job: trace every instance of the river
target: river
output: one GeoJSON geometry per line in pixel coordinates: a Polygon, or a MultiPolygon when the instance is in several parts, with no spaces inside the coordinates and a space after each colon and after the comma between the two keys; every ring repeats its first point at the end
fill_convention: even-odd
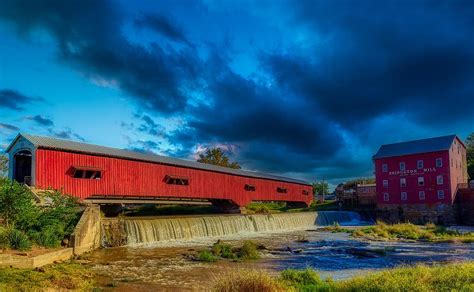
{"type": "Polygon", "coordinates": [[[317,226],[303,230],[238,235],[223,237],[224,241],[237,245],[243,240],[248,238],[265,246],[267,250],[262,251],[262,259],[248,262],[233,262],[224,260],[213,263],[194,262],[189,256],[211,245],[217,238],[208,239],[204,238],[178,241],[173,242],[173,247],[160,244],[143,247],[124,247],[101,249],[93,252],[86,257],[86,261],[97,274],[97,281],[105,290],[110,289],[117,291],[147,291],[206,290],[210,288],[214,279],[236,269],[263,269],[276,275],[280,271],[287,268],[303,268],[310,267],[318,271],[322,277],[331,277],[335,279],[342,279],[385,268],[418,263],[435,263],[474,260],[474,244],[383,242],[370,242],[353,238],[344,233],[321,232],[317,226]],[[352,251],[362,249],[385,251],[381,254],[359,255],[352,251]],[[300,254],[289,252],[288,247],[294,251],[301,250],[300,254]],[[297,242],[303,237],[308,242],[297,242]]]}

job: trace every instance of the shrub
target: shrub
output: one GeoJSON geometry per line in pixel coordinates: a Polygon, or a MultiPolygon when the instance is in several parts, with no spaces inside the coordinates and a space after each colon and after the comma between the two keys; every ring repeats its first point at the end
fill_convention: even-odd
{"type": "Polygon", "coordinates": [[[80,206],[77,198],[62,194],[58,191],[47,191],[43,195],[51,199],[51,205],[39,208],[34,202],[34,196],[29,189],[25,186],[16,182],[5,179],[0,179],[0,216],[3,220],[9,229],[14,229],[8,239],[8,246],[4,245],[0,237],[0,246],[13,248],[28,249],[31,245],[30,240],[33,240],[36,244],[47,247],[55,247],[59,246],[63,238],[72,233],[80,217],[80,206]]]}
{"type": "Polygon", "coordinates": [[[256,259],[260,258],[260,256],[258,252],[257,245],[251,241],[247,240],[245,242],[244,240],[243,246],[239,249],[237,254],[239,258],[244,259],[256,259]]]}
{"type": "Polygon", "coordinates": [[[58,247],[61,245],[62,238],[61,236],[64,232],[60,230],[62,226],[54,225],[50,225],[52,226],[47,226],[40,231],[39,232],[35,231],[29,233],[31,239],[37,243],[38,245],[51,248],[58,247]]]}
{"type": "Polygon", "coordinates": [[[322,291],[329,290],[330,286],[327,282],[322,280],[318,274],[313,270],[309,268],[304,270],[286,269],[281,274],[281,280],[289,286],[296,288],[299,291],[322,291]]]}
{"type": "Polygon", "coordinates": [[[11,248],[21,250],[27,250],[31,249],[31,243],[27,235],[21,231],[16,229],[11,229],[8,233],[9,244],[11,248]]]}
{"type": "Polygon", "coordinates": [[[225,274],[215,279],[214,291],[223,292],[238,292],[242,291],[265,292],[269,292],[288,291],[287,287],[284,284],[273,278],[267,273],[263,271],[259,270],[240,270],[238,271],[232,271],[225,274]]]}
{"type": "Polygon", "coordinates": [[[219,257],[231,259],[234,259],[238,256],[233,252],[232,248],[233,247],[229,244],[224,243],[219,240],[213,245],[212,250],[212,254],[217,257],[219,257]]]}
{"type": "Polygon", "coordinates": [[[4,221],[6,226],[16,228],[21,230],[25,230],[35,223],[39,211],[35,204],[33,195],[27,187],[14,181],[10,181],[5,179],[0,179],[0,216],[4,221]]]}
{"type": "Polygon", "coordinates": [[[198,256],[198,260],[205,262],[213,262],[217,261],[218,258],[212,254],[212,252],[207,250],[203,250],[199,252],[198,256]]]}
{"type": "Polygon", "coordinates": [[[6,228],[0,227],[0,249],[10,248],[10,242],[8,234],[8,230],[6,228]]]}
{"type": "Polygon", "coordinates": [[[47,247],[58,247],[63,239],[72,233],[80,217],[80,206],[77,199],[68,195],[64,195],[56,191],[51,193],[47,193],[47,195],[52,201],[51,205],[42,209],[41,213],[38,216],[36,222],[28,231],[28,233],[33,240],[39,245],[47,247]]]}

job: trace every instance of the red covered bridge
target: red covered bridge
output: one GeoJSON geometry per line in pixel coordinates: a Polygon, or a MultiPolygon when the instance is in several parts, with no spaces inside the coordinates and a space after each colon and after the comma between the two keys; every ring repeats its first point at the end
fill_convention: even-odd
{"type": "Polygon", "coordinates": [[[308,205],[312,199],[312,187],[304,181],[267,174],[227,168],[185,160],[118,149],[46,137],[19,134],[7,149],[10,157],[10,178],[40,189],[52,188],[59,189],[87,201],[98,203],[137,203],[152,202],[193,204],[210,203],[224,207],[243,207],[252,201],[283,201],[296,206],[308,205]]]}

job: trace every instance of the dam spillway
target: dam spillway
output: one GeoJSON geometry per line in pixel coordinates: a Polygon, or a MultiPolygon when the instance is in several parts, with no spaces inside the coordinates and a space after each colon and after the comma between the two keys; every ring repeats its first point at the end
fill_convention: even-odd
{"type": "Polygon", "coordinates": [[[316,226],[327,226],[336,222],[342,225],[346,222],[356,222],[353,220],[360,220],[359,214],[354,212],[334,211],[324,211],[320,212],[310,212],[240,215],[216,215],[175,217],[127,218],[104,220],[103,225],[103,246],[112,246],[126,245],[130,246],[151,245],[160,242],[223,237],[235,235],[255,235],[259,233],[303,230],[316,226]]]}

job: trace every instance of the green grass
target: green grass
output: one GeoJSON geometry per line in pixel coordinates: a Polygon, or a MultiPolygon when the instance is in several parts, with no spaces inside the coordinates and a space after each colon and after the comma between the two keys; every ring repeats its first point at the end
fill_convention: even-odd
{"type": "Polygon", "coordinates": [[[279,277],[275,278],[262,271],[238,271],[216,279],[214,290],[219,291],[412,291],[416,292],[433,291],[474,291],[474,262],[455,263],[439,266],[432,266],[420,265],[409,267],[401,267],[368,274],[341,281],[334,281],[330,278],[324,280],[312,269],[299,270],[289,269],[282,272],[279,277]]]}
{"type": "Polygon", "coordinates": [[[359,228],[355,229],[351,234],[356,237],[361,237],[369,239],[382,240],[409,240],[435,242],[454,242],[469,243],[474,242],[474,232],[462,234],[456,231],[448,230],[442,226],[437,226],[432,224],[428,224],[424,226],[416,225],[408,223],[389,225],[379,222],[376,224],[378,225],[359,228]]]}
{"type": "Polygon", "coordinates": [[[328,231],[334,233],[349,233],[351,234],[355,231],[352,229],[344,228],[339,225],[339,223],[335,222],[332,226],[328,226],[317,229],[320,231],[328,231]]]}
{"type": "Polygon", "coordinates": [[[312,202],[310,206],[306,208],[288,208],[285,202],[253,202],[246,206],[247,211],[250,215],[251,213],[262,214],[268,214],[288,212],[297,212],[318,211],[339,210],[339,207],[335,201],[327,201],[329,202],[320,203],[312,202]]]}
{"type": "Polygon", "coordinates": [[[47,266],[35,269],[0,268],[0,291],[42,291],[47,289],[54,290],[88,290],[92,289],[94,285],[93,279],[93,274],[84,266],[74,263],[61,263],[47,266]]]}
{"type": "Polygon", "coordinates": [[[414,267],[404,267],[386,270],[365,276],[358,277],[336,283],[336,288],[340,290],[353,291],[474,291],[474,263],[456,263],[443,266],[437,266],[431,267],[423,265],[419,265],[414,267]]]}
{"type": "Polygon", "coordinates": [[[275,213],[279,213],[287,211],[286,205],[284,202],[278,203],[267,203],[257,202],[253,202],[246,206],[246,208],[248,213],[266,214],[275,213]]]}

